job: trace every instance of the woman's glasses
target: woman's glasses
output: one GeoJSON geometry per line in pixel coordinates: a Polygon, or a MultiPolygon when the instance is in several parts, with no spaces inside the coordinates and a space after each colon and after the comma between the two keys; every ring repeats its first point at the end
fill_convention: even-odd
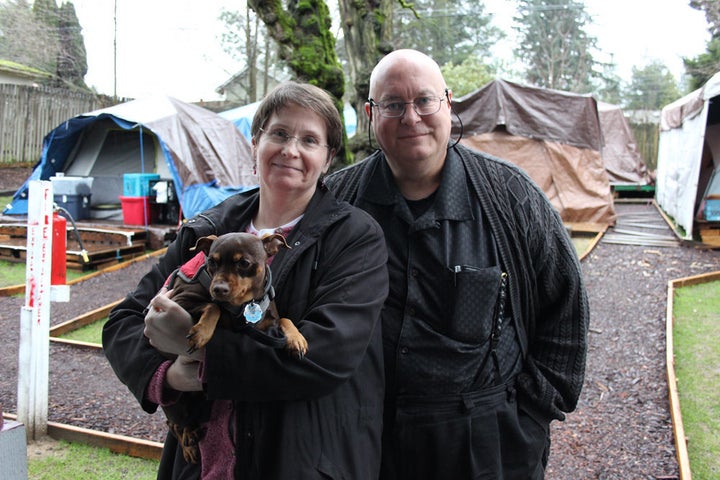
{"type": "Polygon", "coordinates": [[[299,148],[307,152],[314,152],[322,148],[330,148],[329,145],[320,143],[320,140],[316,137],[311,135],[297,136],[290,135],[283,128],[275,128],[268,130],[261,128],[259,130],[264,133],[269,142],[278,145],[286,145],[292,140],[296,141],[299,148]]]}

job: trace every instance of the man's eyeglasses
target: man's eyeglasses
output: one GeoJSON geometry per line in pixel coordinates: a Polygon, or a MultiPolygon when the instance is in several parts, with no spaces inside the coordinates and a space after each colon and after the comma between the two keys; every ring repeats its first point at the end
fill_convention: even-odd
{"type": "Polygon", "coordinates": [[[443,96],[438,97],[430,96],[423,96],[415,99],[409,102],[394,101],[382,102],[376,102],[371,98],[367,99],[372,107],[376,107],[383,117],[392,118],[402,117],[405,113],[406,109],[406,105],[412,104],[416,113],[421,116],[431,115],[439,111],[442,101],[447,98],[443,96]]]}
{"type": "Polygon", "coordinates": [[[260,128],[259,130],[264,133],[269,142],[278,145],[286,145],[292,140],[296,140],[299,148],[307,152],[314,152],[322,148],[331,148],[330,145],[320,143],[319,139],[311,135],[299,136],[293,136],[288,134],[284,129],[278,128],[267,130],[260,128]]]}

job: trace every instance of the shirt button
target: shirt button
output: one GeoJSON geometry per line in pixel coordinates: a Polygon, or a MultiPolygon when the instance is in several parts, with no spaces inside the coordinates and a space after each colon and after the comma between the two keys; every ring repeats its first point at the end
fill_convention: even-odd
{"type": "Polygon", "coordinates": [[[403,354],[407,354],[409,351],[410,350],[406,347],[401,347],[400,351],[402,355],[403,354]]]}
{"type": "Polygon", "coordinates": [[[411,276],[416,277],[420,274],[419,273],[417,269],[413,268],[411,271],[411,276]]]}

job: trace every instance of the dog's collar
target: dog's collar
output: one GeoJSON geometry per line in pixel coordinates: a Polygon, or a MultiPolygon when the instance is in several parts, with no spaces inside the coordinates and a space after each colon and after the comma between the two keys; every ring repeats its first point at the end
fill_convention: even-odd
{"type": "MultiPolygon", "coordinates": [[[[275,292],[272,283],[272,272],[269,265],[266,265],[265,278],[263,296],[252,300],[241,305],[233,305],[225,301],[215,301],[221,308],[232,316],[233,320],[240,319],[244,319],[246,323],[258,323],[264,316],[275,296],[275,292]]],[[[206,269],[206,265],[203,265],[201,282],[211,280],[210,276],[206,269]]],[[[209,290],[209,282],[207,286],[209,290]]]]}

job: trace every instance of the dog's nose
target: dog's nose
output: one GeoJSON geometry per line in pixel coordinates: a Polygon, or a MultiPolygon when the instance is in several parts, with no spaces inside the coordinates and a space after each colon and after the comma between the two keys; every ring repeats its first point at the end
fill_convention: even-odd
{"type": "Polygon", "coordinates": [[[213,286],[213,295],[216,297],[224,297],[228,295],[230,291],[229,286],[224,283],[220,283],[213,286]]]}

